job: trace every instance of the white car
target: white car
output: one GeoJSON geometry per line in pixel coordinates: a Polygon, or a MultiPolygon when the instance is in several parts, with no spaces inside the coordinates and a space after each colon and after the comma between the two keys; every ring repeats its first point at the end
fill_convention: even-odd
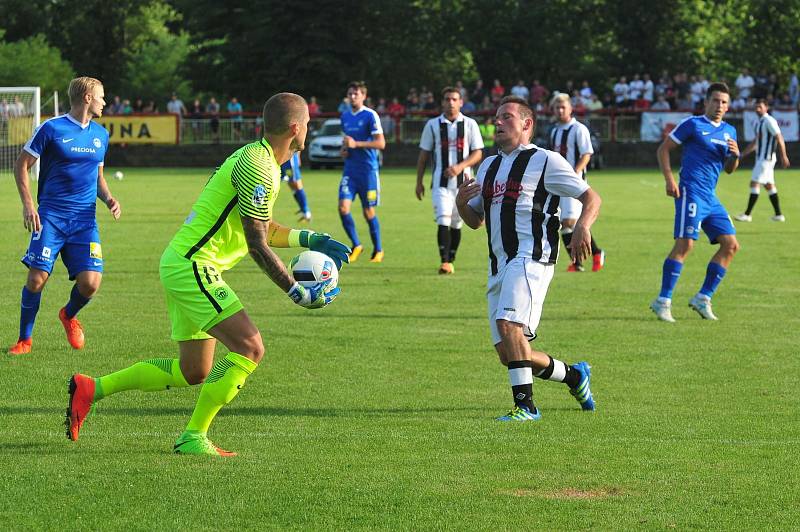
{"type": "Polygon", "coordinates": [[[341,149],[344,135],[342,131],[340,119],[327,119],[315,134],[308,147],[308,158],[311,169],[317,169],[326,166],[340,166],[345,163],[341,155],[341,149]]]}

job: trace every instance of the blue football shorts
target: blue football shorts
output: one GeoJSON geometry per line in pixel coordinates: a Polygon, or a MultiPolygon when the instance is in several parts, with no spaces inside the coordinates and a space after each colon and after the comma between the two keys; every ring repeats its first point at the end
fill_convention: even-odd
{"type": "Polygon", "coordinates": [[[30,268],[34,268],[51,273],[56,260],[59,255],[67,269],[70,280],[74,280],[79,272],[92,271],[103,272],[103,257],[98,228],[96,220],[79,220],[44,215],[40,217],[42,227],[40,231],[32,233],[29,245],[26,253],[21,262],[30,268]]]}
{"type": "Polygon", "coordinates": [[[675,211],[674,238],[684,238],[698,240],[701,228],[712,244],[716,244],[719,235],[733,235],[737,233],[726,210],[715,195],[709,198],[693,194],[691,190],[680,187],[681,196],[675,199],[675,211]]]}
{"type": "Polygon", "coordinates": [[[374,207],[380,205],[380,189],[379,174],[377,170],[371,170],[355,172],[345,170],[340,183],[339,190],[339,201],[344,199],[352,201],[357,195],[360,199],[363,207],[374,207]]]}

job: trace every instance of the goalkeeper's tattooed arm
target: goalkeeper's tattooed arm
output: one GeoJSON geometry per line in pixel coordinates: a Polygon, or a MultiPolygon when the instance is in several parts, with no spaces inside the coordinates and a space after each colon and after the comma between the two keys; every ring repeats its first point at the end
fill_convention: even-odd
{"type": "Polygon", "coordinates": [[[294,286],[295,282],[283,263],[270,247],[270,239],[272,223],[251,218],[243,215],[241,219],[250,255],[266,275],[286,293],[294,286]]]}

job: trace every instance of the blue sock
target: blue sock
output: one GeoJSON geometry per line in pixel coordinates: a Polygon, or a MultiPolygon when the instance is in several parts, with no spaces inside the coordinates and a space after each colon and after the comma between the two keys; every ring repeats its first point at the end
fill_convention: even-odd
{"type": "Polygon", "coordinates": [[[309,209],[306,195],[304,189],[300,189],[294,192],[294,197],[298,205],[301,212],[305,213],[309,212],[309,209]]]}
{"type": "Polygon", "coordinates": [[[371,219],[367,220],[369,227],[370,236],[373,244],[374,251],[380,251],[382,250],[380,230],[380,226],[379,221],[377,216],[375,216],[371,219]]]}
{"type": "Polygon", "coordinates": [[[360,245],[360,241],[357,234],[354,220],[351,213],[343,214],[340,213],[340,216],[345,232],[352,242],[354,248],[355,247],[360,245]]]}
{"type": "Polygon", "coordinates": [[[36,316],[40,306],[41,296],[41,292],[35,293],[28,290],[27,287],[23,287],[21,298],[21,309],[19,335],[19,339],[29,339],[31,338],[36,316]]]}
{"type": "Polygon", "coordinates": [[[704,282],[699,292],[711,298],[725,275],[727,269],[715,262],[709,262],[704,282]]]}
{"type": "Polygon", "coordinates": [[[662,282],[659,297],[668,299],[672,299],[672,293],[681,273],[683,265],[682,263],[672,259],[668,258],[664,262],[662,272],[662,282]]]}
{"type": "Polygon", "coordinates": [[[69,300],[65,307],[65,313],[68,318],[72,318],[87,304],[91,301],[91,298],[87,298],[81,295],[76,284],[75,283],[71,292],[69,300]]]}

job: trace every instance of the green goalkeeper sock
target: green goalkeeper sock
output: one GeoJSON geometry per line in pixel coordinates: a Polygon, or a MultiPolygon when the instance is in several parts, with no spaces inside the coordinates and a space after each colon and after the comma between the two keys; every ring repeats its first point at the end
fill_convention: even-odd
{"type": "Polygon", "coordinates": [[[217,361],[205,381],[202,388],[193,413],[186,430],[203,434],[207,433],[209,426],[219,410],[236,396],[247,378],[256,369],[257,364],[244,356],[231,352],[223,359],[217,361]]]}
{"type": "Polygon", "coordinates": [[[139,362],[129,367],[102,377],[95,379],[95,391],[94,400],[96,401],[113,394],[127,390],[158,391],[189,386],[180,369],[179,359],[156,358],[139,362]]]}

